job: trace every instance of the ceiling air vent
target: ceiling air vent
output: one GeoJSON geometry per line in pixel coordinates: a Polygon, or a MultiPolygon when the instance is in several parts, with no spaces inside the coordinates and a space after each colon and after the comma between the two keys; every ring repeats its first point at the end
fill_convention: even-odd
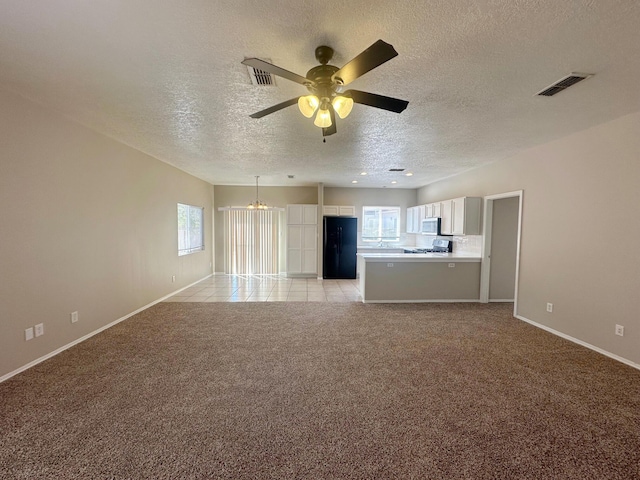
{"type": "Polygon", "coordinates": [[[581,81],[591,77],[593,74],[576,73],[572,73],[565,77],[564,77],[548,87],[547,87],[535,95],[544,96],[552,96],[581,81]]]}
{"type": "Polygon", "coordinates": [[[389,172],[402,172],[406,169],[402,168],[393,168],[389,169],[389,172]]]}
{"type": "MultiPolygon", "coordinates": [[[[254,68],[248,65],[247,67],[252,84],[258,86],[276,86],[275,79],[273,75],[267,72],[254,68]]],[[[264,60],[270,63],[270,60],[264,60]]]]}

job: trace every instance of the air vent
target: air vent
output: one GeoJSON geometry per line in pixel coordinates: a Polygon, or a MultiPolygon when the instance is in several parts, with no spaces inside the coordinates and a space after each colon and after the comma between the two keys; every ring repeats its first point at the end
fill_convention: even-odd
{"type": "Polygon", "coordinates": [[[254,68],[248,65],[247,67],[252,84],[258,86],[276,86],[275,80],[274,76],[267,72],[254,68]]]}
{"type": "Polygon", "coordinates": [[[572,73],[567,76],[559,80],[553,84],[541,91],[535,94],[541,96],[552,96],[581,81],[591,77],[594,74],[572,73]]]}
{"type": "Polygon", "coordinates": [[[406,169],[402,168],[393,168],[389,169],[389,172],[402,172],[406,169]]]}

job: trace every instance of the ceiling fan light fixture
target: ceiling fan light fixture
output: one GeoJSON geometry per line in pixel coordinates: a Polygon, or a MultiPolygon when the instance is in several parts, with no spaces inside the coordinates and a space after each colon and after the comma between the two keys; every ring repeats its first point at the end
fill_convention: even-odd
{"type": "Polygon", "coordinates": [[[346,118],[350,113],[353,107],[354,102],[352,98],[339,95],[332,99],[332,104],[337,115],[342,119],[346,118]]]}
{"type": "Polygon", "coordinates": [[[314,123],[317,127],[324,128],[329,128],[332,124],[331,115],[329,111],[328,106],[325,102],[318,111],[314,123]]]}
{"type": "Polygon", "coordinates": [[[299,97],[298,102],[299,109],[302,114],[307,118],[311,118],[317,109],[320,103],[318,97],[314,95],[308,95],[299,97]]]}

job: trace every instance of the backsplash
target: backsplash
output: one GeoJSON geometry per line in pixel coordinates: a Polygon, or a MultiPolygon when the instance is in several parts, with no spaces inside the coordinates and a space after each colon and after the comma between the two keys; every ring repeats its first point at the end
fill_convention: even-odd
{"type": "MultiPolygon", "coordinates": [[[[398,242],[383,242],[386,247],[405,247],[428,248],[432,248],[433,240],[437,238],[453,239],[453,252],[457,253],[473,254],[482,255],[482,235],[448,236],[439,237],[428,235],[402,233],[398,242]]],[[[362,242],[362,233],[358,231],[358,245],[363,246],[378,246],[378,242],[362,242]]]]}
{"type": "MultiPolygon", "coordinates": [[[[394,247],[415,246],[415,239],[416,235],[412,234],[402,233],[400,235],[400,240],[396,242],[390,241],[383,241],[384,247],[394,247]]],[[[362,236],[362,232],[358,230],[358,245],[363,246],[378,246],[380,242],[363,241],[362,236]]]]}
{"type": "MultiPolygon", "coordinates": [[[[482,255],[482,235],[466,235],[464,236],[455,236],[451,237],[447,236],[441,238],[452,238],[453,242],[453,252],[457,253],[473,254],[482,255]]],[[[432,248],[433,240],[441,237],[426,235],[415,235],[415,246],[419,248],[432,248]]]]}
{"type": "Polygon", "coordinates": [[[453,236],[453,252],[469,254],[473,254],[482,255],[482,251],[483,239],[482,235],[468,235],[464,236],[453,236]]]}

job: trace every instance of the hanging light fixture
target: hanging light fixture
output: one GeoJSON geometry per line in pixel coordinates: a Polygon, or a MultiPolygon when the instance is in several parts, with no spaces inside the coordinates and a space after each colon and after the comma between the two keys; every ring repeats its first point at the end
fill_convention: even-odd
{"type": "Polygon", "coordinates": [[[255,176],[256,180],[256,198],[255,202],[250,203],[247,207],[249,209],[268,209],[268,206],[264,203],[259,200],[258,182],[259,176],[255,176]]]}

